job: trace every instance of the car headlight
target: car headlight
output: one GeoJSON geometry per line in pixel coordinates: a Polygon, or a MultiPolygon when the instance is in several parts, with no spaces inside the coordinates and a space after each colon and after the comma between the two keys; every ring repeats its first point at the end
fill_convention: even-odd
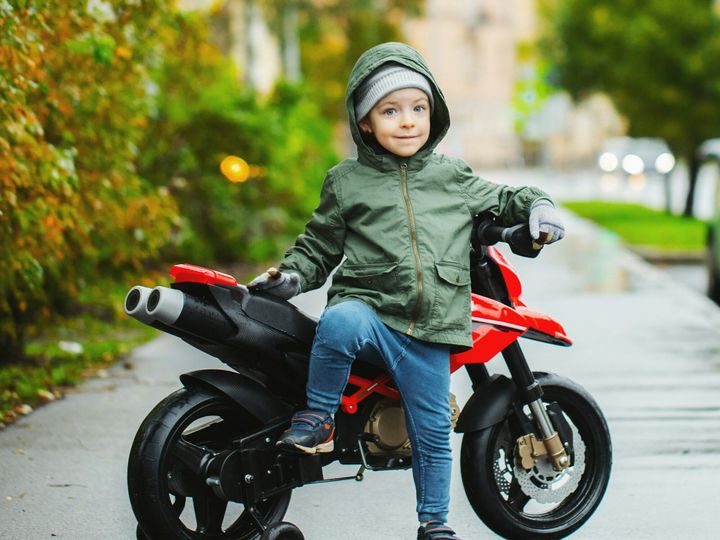
{"type": "Polygon", "coordinates": [[[613,172],[617,168],[618,164],[618,158],[613,153],[609,152],[605,152],[599,156],[598,160],[598,164],[601,169],[605,172],[613,172]]]}
{"type": "Polygon", "coordinates": [[[659,173],[664,174],[669,173],[673,169],[675,164],[675,160],[674,156],[670,153],[664,152],[657,157],[655,163],[655,168],[659,173]]]}
{"type": "Polygon", "coordinates": [[[626,173],[633,175],[640,174],[644,172],[645,166],[642,158],[634,154],[628,154],[623,158],[622,162],[622,166],[626,173]]]}

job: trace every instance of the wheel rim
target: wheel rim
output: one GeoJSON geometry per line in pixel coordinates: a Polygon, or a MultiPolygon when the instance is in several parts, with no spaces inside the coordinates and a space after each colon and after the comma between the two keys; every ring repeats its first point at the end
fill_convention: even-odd
{"type": "MultiPolygon", "coordinates": [[[[175,426],[158,471],[164,479],[161,483],[161,494],[169,512],[188,537],[197,539],[248,540],[258,538],[259,534],[251,517],[242,504],[226,501],[217,497],[201,478],[195,477],[183,464],[175,454],[179,444],[188,444],[216,451],[228,449],[233,439],[248,431],[247,419],[238,414],[237,408],[218,400],[205,403],[191,412],[175,426]]],[[[263,516],[273,514],[283,497],[279,496],[258,503],[256,507],[263,516]]]]}
{"type": "Polygon", "coordinates": [[[565,472],[557,474],[548,467],[536,467],[521,481],[517,472],[523,470],[517,466],[515,456],[515,443],[507,420],[497,427],[491,439],[492,459],[489,466],[497,487],[496,493],[505,509],[517,519],[537,527],[550,528],[561,523],[565,526],[575,520],[580,520],[585,513],[583,507],[591,506],[601,496],[604,489],[598,494],[597,485],[603,477],[597,452],[599,442],[590,425],[582,416],[581,411],[557,398],[566,420],[572,429],[575,449],[578,453],[572,467],[565,472]]]}

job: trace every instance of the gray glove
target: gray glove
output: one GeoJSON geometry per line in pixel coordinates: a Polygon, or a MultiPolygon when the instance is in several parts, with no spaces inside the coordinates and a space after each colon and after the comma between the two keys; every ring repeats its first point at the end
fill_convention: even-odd
{"type": "Polygon", "coordinates": [[[294,272],[281,272],[277,269],[273,267],[255,278],[247,285],[269,293],[280,298],[288,299],[298,294],[301,290],[300,283],[300,276],[294,272]]]}
{"type": "Polygon", "coordinates": [[[563,224],[559,214],[550,200],[544,198],[535,200],[532,205],[528,221],[532,238],[541,244],[549,244],[560,240],[564,237],[565,233],[563,224]]]}

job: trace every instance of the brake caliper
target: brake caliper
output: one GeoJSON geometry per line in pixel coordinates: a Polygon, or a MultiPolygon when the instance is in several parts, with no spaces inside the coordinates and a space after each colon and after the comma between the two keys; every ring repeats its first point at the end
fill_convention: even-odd
{"type": "Polygon", "coordinates": [[[521,466],[526,470],[531,470],[540,458],[548,456],[554,470],[559,471],[564,470],[570,466],[570,460],[565,449],[558,433],[554,432],[550,437],[539,442],[533,433],[519,437],[516,442],[517,448],[517,455],[520,459],[521,466]]]}

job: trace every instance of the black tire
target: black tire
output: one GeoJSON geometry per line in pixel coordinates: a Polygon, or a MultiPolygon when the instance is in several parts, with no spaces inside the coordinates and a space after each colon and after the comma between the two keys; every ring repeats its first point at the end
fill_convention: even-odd
{"type": "Polygon", "coordinates": [[[527,487],[522,486],[515,471],[515,438],[510,433],[510,419],[489,428],[466,434],[463,439],[461,454],[461,473],[466,494],[475,512],[488,527],[504,538],[529,540],[562,538],[574,532],[586,522],[597,508],[606,490],[611,470],[612,450],[609,431],[603,415],[595,401],[583,388],[569,380],[552,374],[536,373],[544,392],[543,401],[558,403],[566,419],[575,433],[575,449],[582,449],[576,439],[580,438],[585,447],[585,454],[576,456],[573,466],[567,471],[555,477],[545,476],[547,469],[540,471],[536,468],[523,478],[527,487]],[[527,495],[527,491],[539,498],[547,497],[559,499],[541,504],[527,495]],[[528,487],[528,480],[534,483],[528,487]]]}
{"type": "MultiPolygon", "coordinates": [[[[128,485],[131,504],[139,524],[138,535],[142,532],[150,540],[178,539],[187,540],[257,540],[261,536],[249,514],[240,504],[224,501],[215,496],[202,480],[194,477],[172,454],[180,438],[216,450],[227,448],[231,440],[244,433],[251,433],[262,426],[242,409],[225,397],[197,388],[182,388],[166,398],[151,411],[139,429],[131,449],[128,465],[128,485]]],[[[289,504],[291,492],[287,491],[259,503],[257,507],[268,523],[281,520],[289,504]]]]}
{"type": "Polygon", "coordinates": [[[288,522],[279,522],[271,525],[265,530],[261,537],[261,540],[304,540],[304,536],[298,527],[288,522]]]}

